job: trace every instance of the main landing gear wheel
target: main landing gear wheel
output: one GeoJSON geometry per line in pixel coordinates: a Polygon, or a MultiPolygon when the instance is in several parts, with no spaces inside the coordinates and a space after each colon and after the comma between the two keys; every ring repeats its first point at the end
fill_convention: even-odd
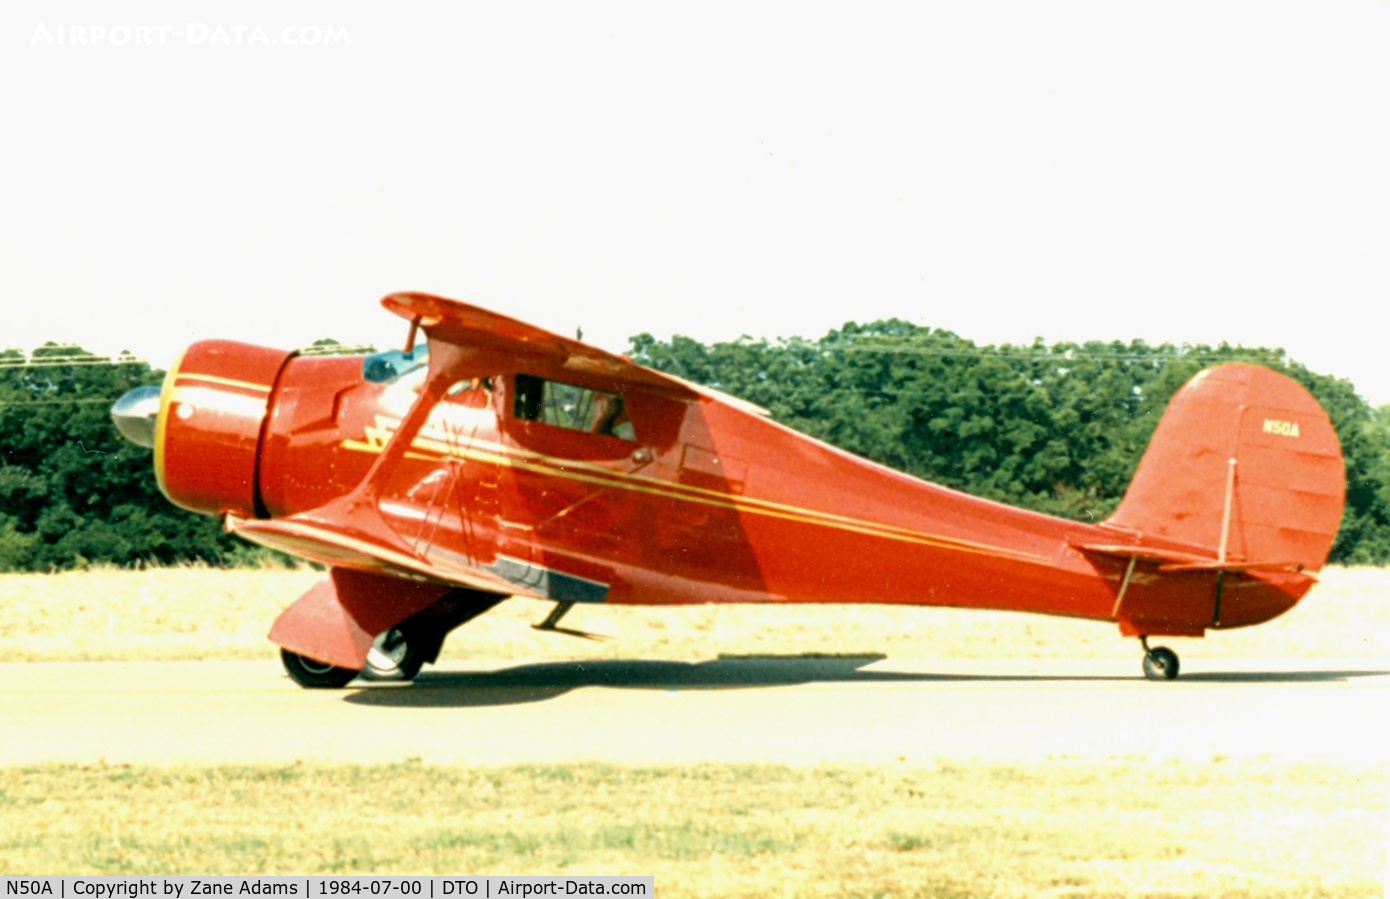
{"type": "Polygon", "coordinates": [[[361,674],[364,679],[375,681],[412,681],[418,673],[424,662],[424,654],[400,627],[393,627],[378,636],[369,652],[361,674]]]}
{"type": "Polygon", "coordinates": [[[1179,661],[1176,653],[1165,647],[1148,648],[1146,638],[1141,638],[1144,646],[1143,668],[1146,678],[1150,680],[1173,680],[1177,678],[1179,671],[1179,661]]]}
{"type": "Polygon", "coordinates": [[[290,677],[303,687],[314,688],[339,688],[345,686],[359,673],[351,669],[342,668],[302,656],[282,648],[281,653],[282,662],[290,677]]]}

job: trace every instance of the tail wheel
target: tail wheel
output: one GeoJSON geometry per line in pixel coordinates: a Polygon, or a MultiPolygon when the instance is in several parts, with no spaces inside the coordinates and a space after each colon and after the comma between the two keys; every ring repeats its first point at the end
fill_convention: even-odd
{"type": "Polygon", "coordinates": [[[1150,680],[1172,680],[1177,678],[1179,671],[1179,661],[1176,653],[1165,647],[1156,647],[1146,651],[1143,660],[1143,668],[1145,676],[1150,680]]]}
{"type": "Polygon", "coordinates": [[[410,639],[409,635],[399,627],[394,627],[376,637],[361,673],[365,679],[376,681],[409,681],[414,679],[425,661],[424,656],[418,645],[419,641],[410,639]]]}
{"type": "Polygon", "coordinates": [[[357,676],[358,672],[351,669],[343,668],[319,661],[282,649],[281,654],[282,662],[289,676],[301,686],[309,688],[339,688],[344,686],[357,676]]]}

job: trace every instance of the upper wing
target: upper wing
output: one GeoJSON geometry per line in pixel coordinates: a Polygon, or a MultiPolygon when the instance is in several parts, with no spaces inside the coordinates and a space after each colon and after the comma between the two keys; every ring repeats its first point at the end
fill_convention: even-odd
{"type": "Polygon", "coordinates": [[[638,365],[628,359],[496,313],[453,300],[422,293],[406,292],[388,295],[381,302],[385,308],[408,319],[417,320],[431,338],[464,347],[499,351],[545,361],[579,373],[596,374],[644,387],[674,399],[691,400],[700,395],[700,391],[684,381],[638,365]]]}

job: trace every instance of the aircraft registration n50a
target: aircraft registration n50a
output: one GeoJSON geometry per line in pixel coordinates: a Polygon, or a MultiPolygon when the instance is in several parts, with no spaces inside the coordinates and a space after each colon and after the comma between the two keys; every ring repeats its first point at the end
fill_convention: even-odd
{"type": "Polygon", "coordinates": [[[758,407],[486,310],[422,293],[398,293],[381,302],[411,323],[404,348],[363,356],[318,357],[224,341],[196,342],[172,366],[161,388],[139,388],[118,401],[112,414],[125,436],[152,448],[159,486],[174,504],[224,518],[229,530],[254,542],[330,566],[327,576],[278,617],[270,632],[292,677],[304,686],[340,687],[356,676],[410,679],[436,657],[448,632],[511,595],[554,600],[549,627],[575,603],[890,603],[1006,609],[1111,621],[1144,644],[1144,673],[1156,680],[1177,676],[1177,655],[1147,642],[1152,636],[1189,636],[1267,621],[1292,607],[1308,591],[1333,542],[1343,507],[1345,476],[1340,447],[1324,410],[1292,379],[1253,364],[1227,364],[1200,372],[1174,396],[1116,513],[1097,525],[1058,519],[965,495],[873,464],[780,426],[758,407]]]}

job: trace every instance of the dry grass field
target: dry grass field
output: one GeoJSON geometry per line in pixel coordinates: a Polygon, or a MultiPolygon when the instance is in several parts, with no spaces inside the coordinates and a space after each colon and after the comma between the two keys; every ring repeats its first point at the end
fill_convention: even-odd
{"type": "MultiPolygon", "coordinates": [[[[578,606],[564,619],[564,626],[605,636],[598,641],[530,629],[553,608],[549,603],[514,598],[455,632],[445,645],[444,658],[519,659],[652,658],[692,661],[724,654],[864,653],[900,658],[1137,658],[1136,641],[1121,639],[1111,624],[999,612],[899,606],[695,606],[670,608],[578,606]]],[[[12,661],[222,659],[273,658],[275,649],[263,637],[277,614],[322,575],[310,570],[227,570],[189,567],[138,571],[107,569],[46,575],[0,574],[0,657],[12,661]]],[[[1201,640],[1165,640],[1185,658],[1390,658],[1390,569],[1332,567],[1301,604],[1280,619],[1256,627],[1211,634],[1201,640]]]]}
{"type": "Polygon", "coordinates": [[[132,874],[652,874],[661,897],[1223,897],[1257,899],[1379,896],[1385,842],[1386,769],[1344,770],[1246,759],[1196,766],[1121,760],[1099,763],[1060,760],[1032,765],[964,765],[801,768],[715,765],[648,769],[590,764],[558,767],[450,768],[407,762],[392,766],[321,768],[310,766],[242,769],[44,768],[0,770],[0,873],[132,874]]]}

